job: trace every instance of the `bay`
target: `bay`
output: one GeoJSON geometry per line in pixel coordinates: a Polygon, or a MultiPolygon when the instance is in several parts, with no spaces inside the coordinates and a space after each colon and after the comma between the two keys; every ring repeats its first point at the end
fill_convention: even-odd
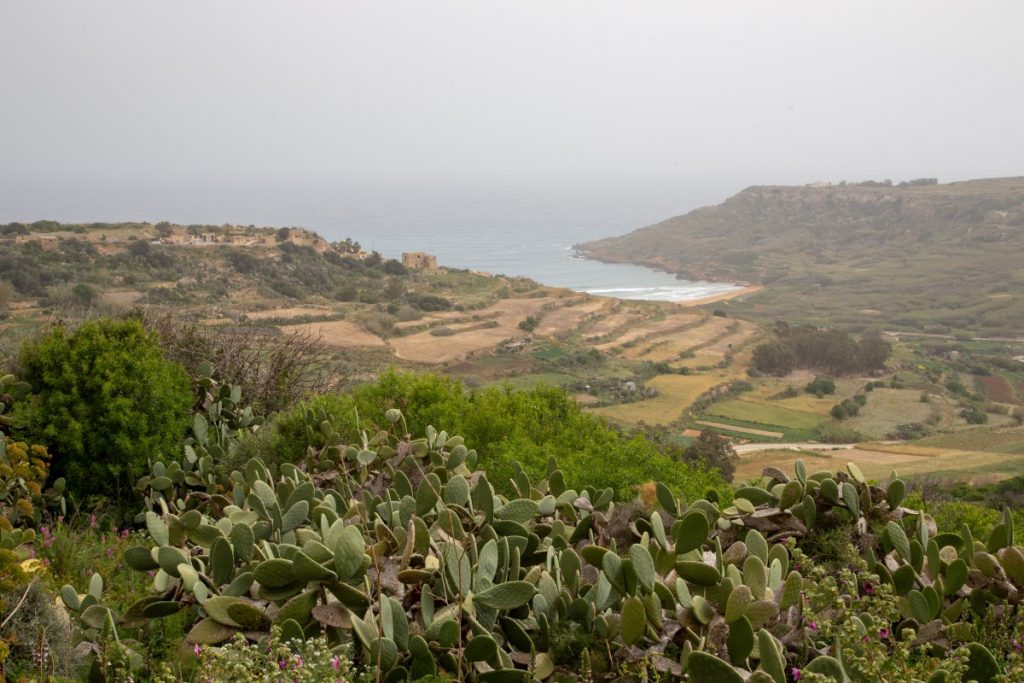
{"type": "Polygon", "coordinates": [[[609,264],[578,257],[572,247],[581,242],[624,233],[717,200],[711,193],[664,187],[567,188],[505,187],[357,187],[349,185],[299,186],[192,185],[133,186],[92,183],[67,187],[0,187],[0,222],[48,219],[69,222],[169,221],[183,223],[307,227],[332,240],[352,238],[392,259],[407,251],[424,251],[435,255],[441,265],[530,278],[547,285],[618,298],[669,301],[686,301],[735,290],[735,284],[679,280],[672,274],[630,264],[609,264]]]}

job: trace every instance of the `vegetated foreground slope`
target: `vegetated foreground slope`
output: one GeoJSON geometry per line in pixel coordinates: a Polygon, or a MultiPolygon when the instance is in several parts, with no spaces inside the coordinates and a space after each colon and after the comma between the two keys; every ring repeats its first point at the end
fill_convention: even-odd
{"type": "Polygon", "coordinates": [[[786,319],[822,324],[879,325],[915,329],[965,329],[995,335],[1016,336],[1024,319],[1024,301],[1013,295],[1024,283],[1024,177],[938,184],[884,185],[878,183],[821,187],[756,186],[747,189],[716,206],[706,207],[623,236],[586,243],[580,247],[594,259],[641,263],[679,273],[686,278],[760,283],[768,286],[756,294],[716,305],[737,314],[763,320],[786,319]]]}

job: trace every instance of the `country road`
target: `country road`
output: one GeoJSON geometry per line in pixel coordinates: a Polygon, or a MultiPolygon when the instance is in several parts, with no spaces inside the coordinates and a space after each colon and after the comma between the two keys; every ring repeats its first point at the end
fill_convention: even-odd
{"type": "Polygon", "coordinates": [[[753,443],[734,446],[734,450],[739,454],[769,450],[810,450],[817,451],[840,450],[847,450],[852,449],[858,445],[853,443],[847,444],[827,444],[811,442],[805,442],[801,443],[753,443]]]}

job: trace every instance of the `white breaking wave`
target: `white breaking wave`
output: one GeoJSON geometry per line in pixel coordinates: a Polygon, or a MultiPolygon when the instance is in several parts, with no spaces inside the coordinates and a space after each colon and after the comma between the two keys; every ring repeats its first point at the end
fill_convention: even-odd
{"type": "Polygon", "coordinates": [[[720,283],[696,282],[691,282],[684,285],[676,286],[630,287],[609,287],[585,288],[580,290],[590,294],[626,299],[679,302],[697,299],[712,295],[726,293],[740,289],[740,286],[720,283]]]}

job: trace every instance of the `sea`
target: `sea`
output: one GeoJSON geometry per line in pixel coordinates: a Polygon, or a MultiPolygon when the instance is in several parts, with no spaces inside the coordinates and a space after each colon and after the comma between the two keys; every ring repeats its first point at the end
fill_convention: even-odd
{"type": "Polygon", "coordinates": [[[737,290],[736,284],[683,280],[669,273],[629,264],[610,264],[580,257],[572,246],[590,240],[622,234],[725,198],[710,190],[664,187],[575,187],[571,189],[546,187],[438,187],[266,186],[131,186],[94,183],[69,187],[0,187],[0,223],[46,219],[67,222],[169,221],[186,224],[235,224],[279,227],[288,226],[311,228],[332,241],[350,238],[387,257],[399,258],[403,252],[422,251],[435,255],[440,265],[514,276],[524,276],[548,285],[617,298],[681,302],[737,290]]]}

